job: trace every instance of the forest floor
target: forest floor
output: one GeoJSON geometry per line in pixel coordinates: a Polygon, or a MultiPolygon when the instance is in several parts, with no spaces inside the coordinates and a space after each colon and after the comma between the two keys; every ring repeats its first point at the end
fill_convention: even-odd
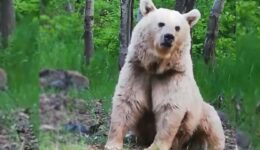
{"type": "MultiPolygon", "coordinates": [[[[102,100],[94,100],[90,102],[80,99],[71,98],[63,93],[51,93],[49,94],[42,94],[40,97],[40,119],[41,121],[39,127],[39,139],[34,139],[37,131],[27,137],[23,137],[18,131],[18,127],[28,128],[32,128],[30,114],[28,109],[21,109],[7,113],[1,112],[0,125],[0,150],[8,149],[13,150],[23,149],[25,144],[32,145],[33,141],[29,141],[33,139],[40,142],[35,143],[42,150],[69,150],[73,149],[80,150],[102,150],[107,137],[109,121],[109,117],[108,113],[104,111],[103,107],[102,100]],[[26,120],[21,122],[19,116],[21,113],[26,116],[26,120]]],[[[139,149],[134,142],[130,142],[130,137],[124,146],[128,149],[136,150],[139,149]]]]}
{"type": "MultiPolygon", "coordinates": [[[[89,100],[83,99],[72,94],[72,91],[84,92],[83,88],[88,88],[88,83],[87,78],[77,73],[68,72],[61,70],[54,71],[52,70],[44,70],[40,75],[41,93],[39,97],[39,114],[29,108],[16,108],[6,111],[0,111],[0,150],[8,150],[6,149],[15,150],[26,149],[26,146],[31,147],[38,147],[42,150],[69,150],[73,149],[78,150],[99,150],[103,149],[109,129],[109,121],[110,119],[109,112],[104,110],[104,104],[102,99],[97,99],[89,100]],[[39,122],[35,124],[35,118],[31,117],[36,116],[39,122]]],[[[125,148],[134,150],[139,149],[131,138],[126,138],[126,143],[125,148]]],[[[37,150],[37,148],[30,148],[33,150],[37,150]]]]}
{"type": "Polygon", "coordinates": [[[95,145],[96,149],[101,149],[102,143],[105,141],[108,129],[108,114],[104,111],[103,107],[102,100],[94,100],[90,102],[80,99],[75,98],[71,98],[61,93],[57,94],[45,94],[41,95],[40,102],[40,117],[41,121],[40,130],[40,137],[41,142],[40,149],[53,149],[50,147],[54,147],[57,149],[64,149],[63,147],[74,147],[76,144],[78,150],[80,147],[85,148],[88,143],[90,145],[96,143],[100,143],[101,145],[95,145]]]}

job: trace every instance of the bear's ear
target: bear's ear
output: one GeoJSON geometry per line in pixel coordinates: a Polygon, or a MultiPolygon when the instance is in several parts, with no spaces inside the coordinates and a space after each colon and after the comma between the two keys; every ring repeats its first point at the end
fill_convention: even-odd
{"type": "Polygon", "coordinates": [[[151,12],[155,10],[156,8],[153,2],[151,1],[153,0],[140,0],[140,10],[142,15],[144,16],[151,12]]]}
{"type": "Polygon", "coordinates": [[[192,27],[197,23],[201,16],[200,12],[198,11],[200,10],[194,9],[189,12],[185,14],[184,15],[184,16],[186,19],[190,26],[191,27],[192,27]]]}

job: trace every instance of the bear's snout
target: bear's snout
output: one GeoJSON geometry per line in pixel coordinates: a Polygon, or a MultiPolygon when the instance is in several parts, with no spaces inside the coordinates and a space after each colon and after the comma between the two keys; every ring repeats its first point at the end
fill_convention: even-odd
{"type": "Polygon", "coordinates": [[[166,48],[170,48],[172,45],[173,40],[174,42],[175,36],[174,38],[173,34],[168,34],[170,33],[166,34],[163,36],[163,41],[162,39],[161,46],[162,46],[166,48]]]}

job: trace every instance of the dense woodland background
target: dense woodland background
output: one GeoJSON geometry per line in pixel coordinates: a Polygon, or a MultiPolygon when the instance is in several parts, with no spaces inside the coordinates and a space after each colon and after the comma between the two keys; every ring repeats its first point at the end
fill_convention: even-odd
{"type": "MultiPolygon", "coordinates": [[[[8,75],[9,85],[9,90],[4,92],[0,92],[0,110],[7,111],[20,107],[31,108],[34,113],[33,119],[36,131],[39,123],[38,112],[38,98],[40,90],[38,84],[38,74],[41,69],[48,68],[55,68],[69,70],[76,70],[82,73],[88,77],[90,81],[90,89],[79,92],[71,92],[72,97],[76,95],[86,100],[103,99],[105,110],[109,111],[111,104],[111,99],[118,77],[119,69],[120,44],[120,19],[120,1],[114,0],[95,0],[92,6],[88,4],[91,0],[41,0],[0,0],[0,29],[1,33],[0,56],[0,68],[5,69],[8,75]],[[89,40],[84,40],[90,36],[93,31],[93,51],[86,51],[89,40]],[[90,24],[87,24],[88,19],[92,19],[90,12],[85,10],[86,6],[92,8],[94,16],[90,24]],[[4,12],[12,12],[7,19],[3,17],[4,12]],[[8,2],[13,3],[8,11],[6,6],[8,2]],[[3,20],[10,22],[9,26],[4,26],[3,20]],[[92,31],[86,30],[88,26],[93,27],[92,31]]],[[[260,1],[254,0],[226,0],[223,11],[220,15],[219,22],[218,35],[214,52],[215,56],[210,63],[205,63],[204,43],[206,38],[211,9],[215,0],[196,0],[194,7],[201,11],[202,18],[192,31],[192,55],[194,63],[194,67],[195,77],[205,100],[214,103],[221,103],[220,109],[228,114],[234,126],[248,133],[252,141],[254,149],[260,149],[260,58],[260,1]]],[[[173,0],[153,0],[158,7],[163,7],[173,9],[176,2],[173,0]]],[[[133,10],[132,27],[138,20],[138,1],[134,1],[133,6],[133,10]]]]}

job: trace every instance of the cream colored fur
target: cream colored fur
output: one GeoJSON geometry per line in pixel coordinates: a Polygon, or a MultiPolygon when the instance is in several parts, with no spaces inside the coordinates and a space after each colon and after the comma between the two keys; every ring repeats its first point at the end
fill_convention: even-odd
{"type": "Polygon", "coordinates": [[[171,149],[180,150],[183,144],[188,141],[191,136],[198,131],[202,133],[208,143],[208,149],[217,150],[223,150],[225,142],[224,134],[220,120],[214,108],[203,101],[202,97],[193,76],[192,61],[190,54],[191,42],[190,29],[200,19],[200,14],[198,10],[193,10],[186,14],[181,14],[175,11],[166,9],[156,9],[151,0],[140,0],[140,9],[144,17],[136,26],[133,31],[131,40],[128,51],[126,62],[121,71],[114,95],[109,136],[105,148],[109,150],[123,149],[123,139],[126,133],[131,130],[141,137],[145,137],[151,144],[148,150],[167,150],[171,149]],[[173,34],[175,38],[171,48],[162,47],[160,43],[163,35],[169,33],[173,34]],[[166,23],[163,28],[158,27],[159,22],[166,23]],[[175,30],[176,25],[180,27],[179,31],[175,30]]]}

